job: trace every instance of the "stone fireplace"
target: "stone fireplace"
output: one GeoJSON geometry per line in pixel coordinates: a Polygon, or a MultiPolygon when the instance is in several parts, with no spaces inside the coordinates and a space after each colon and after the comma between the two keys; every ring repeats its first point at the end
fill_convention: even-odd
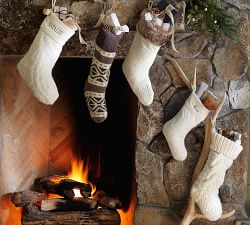
{"type": "MultiPolygon", "coordinates": [[[[233,1],[227,0],[223,1],[240,24],[241,43],[226,40],[215,44],[210,43],[204,37],[192,32],[176,33],[175,44],[180,54],[174,53],[169,43],[162,47],[149,72],[155,94],[153,103],[148,107],[138,104],[127,83],[121,69],[122,62],[127,53],[135,32],[135,25],[139,11],[147,5],[147,1],[115,1],[114,6],[123,23],[128,23],[133,31],[125,35],[121,41],[116,59],[112,67],[110,83],[107,92],[107,101],[110,119],[102,125],[94,124],[90,120],[83,96],[84,80],[88,74],[96,31],[91,29],[85,35],[88,44],[85,48],[78,44],[76,34],[64,47],[62,54],[53,71],[54,78],[58,86],[60,97],[56,103],[50,107],[43,105],[36,100],[18,74],[16,65],[20,58],[27,50],[42,20],[41,9],[51,1],[34,1],[26,4],[16,3],[14,8],[6,0],[0,4],[0,9],[6,14],[7,22],[0,21],[0,51],[2,55],[0,59],[0,159],[0,179],[3,184],[0,188],[0,195],[30,188],[34,178],[49,174],[57,174],[67,171],[70,165],[70,159],[76,154],[89,155],[94,168],[97,159],[101,153],[104,185],[112,191],[117,192],[127,209],[133,196],[133,186],[135,186],[136,204],[133,223],[125,223],[121,225],[177,225],[184,214],[187,204],[193,172],[202,150],[204,139],[204,124],[199,125],[188,134],[185,141],[189,156],[183,163],[173,159],[162,131],[163,124],[174,116],[181,108],[189,94],[177,71],[164,55],[168,55],[175,58],[189,79],[193,76],[195,66],[197,70],[197,83],[206,82],[213,93],[221,99],[226,91],[227,98],[216,124],[228,130],[235,130],[241,133],[244,150],[227,173],[224,184],[220,189],[220,197],[225,211],[236,210],[235,215],[227,219],[214,222],[203,220],[196,220],[191,224],[210,225],[241,225],[250,223],[245,211],[245,202],[247,190],[249,105],[250,105],[250,86],[247,75],[249,56],[249,4],[241,0],[233,1]],[[26,17],[29,24],[22,20],[17,20],[26,17]],[[127,13],[121,10],[127,6],[127,13]],[[14,9],[20,13],[12,14],[14,9]],[[116,145],[117,139],[120,145],[116,145]]],[[[72,11],[77,14],[84,28],[91,27],[96,21],[101,8],[98,2],[80,1],[72,5],[72,11]]],[[[8,203],[8,194],[1,198],[6,206],[0,205],[0,225],[17,225],[13,215],[20,213],[8,203]]],[[[67,1],[58,1],[58,4],[68,5],[67,1]]]]}

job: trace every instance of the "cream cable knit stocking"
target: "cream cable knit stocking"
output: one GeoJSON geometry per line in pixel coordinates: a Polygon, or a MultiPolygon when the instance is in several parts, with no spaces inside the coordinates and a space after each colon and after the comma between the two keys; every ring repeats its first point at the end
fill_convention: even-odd
{"type": "Polygon", "coordinates": [[[221,217],[222,213],[222,206],[218,194],[220,186],[224,183],[225,174],[227,170],[231,166],[233,162],[238,156],[243,149],[241,145],[234,142],[217,133],[213,132],[211,142],[211,149],[206,163],[198,178],[194,183],[191,190],[191,195],[194,200],[199,207],[202,213],[208,220],[212,221],[216,221],[221,217]]]}
{"type": "Polygon", "coordinates": [[[129,51],[128,55],[127,55],[122,67],[125,75],[129,84],[133,91],[137,96],[140,102],[144,105],[150,105],[153,100],[154,94],[149,76],[149,70],[152,65],[159,50],[160,46],[155,45],[148,40],[143,37],[138,31],[135,36],[132,44],[129,51]]]}
{"type": "Polygon", "coordinates": [[[205,119],[209,112],[209,111],[202,103],[198,97],[194,90],[189,97],[188,97],[180,111],[171,120],[166,122],[163,127],[163,133],[167,141],[172,154],[174,159],[181,161],[185,160],[187,156],[187,152],[184,141],[185,137],[190,130],[196,126],[205,119]]]}
{"type": "MultiPolygon", "coordinates": [[[[148,13],[148,10],[144,10],[141,15],[140,19],[137,25],[137,32],[135,36],[132,44],[126,57],[122,67],[124,73],[131,88],[138,98],[140,102],[144,105],[150,105],[153,100],[154,94],[149,76],[149,70],[152,65],[159,50],[161,45],[164,44],[170,34],[173,34],[168,30],[166,30],[161,27],[154,27],[151,22],[145,20],[145,14],[148,13]]],[[[170,11],[169,13],[172,15],[170,11]]]]}
{"type": "Polygon", "coordinates": [[[40,29],[28,51],[18,64],[17,67],[20,74],[32,91],[34,96],[42,103],[50,105],[54,103],[59,96],[57,88],[52,76],[52,70],[62,50],[62,48],[68,39],[74,34],[76,29],[73,29],[66,25],[59,19],[56,16],[53,12],[49,12],[49,14],[44,20],[40,27],[40,29]]]}

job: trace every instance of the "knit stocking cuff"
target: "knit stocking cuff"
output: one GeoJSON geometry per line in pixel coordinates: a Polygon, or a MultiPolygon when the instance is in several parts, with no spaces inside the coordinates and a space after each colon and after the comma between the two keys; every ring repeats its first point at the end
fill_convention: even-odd
{"type": "Polygon", "coordinates": [[[74,35],[75,31],[62,22],[60,19],[58,19],[54,13],[52,13],[46,17],[40,27],[41,27],[42,30],[52,39],[59,44],[63,46],[68,40],[70,37],[74,35]]]}
{"type": "Polygon", "coordinates": [[[164,28],[160,27],[157,27],[153,26],[151,22],[145,20],[145,16],[144,15],[149,11],[146,9],[142,11],[139,21],[137,25],[137,30],[144,38],[148,39],[153,43],[160,46],[164,44],[168,38],[170,34],[168,30],[167,32],[164,28]]]}
{"type": "Polygon", "coordinates": [[[117,50],[117,48],[122,37],[123,37],[123,33],[119,35],[117,35],[114,33],[108,30],[103,27],[99,30],[96,40],[97,47],[98,45],[103,51],[115,53],[117,50]]]}
{"type": "Polygon", "coordinates": [[[242,150],[243,148],[241,145],[237,144],[234,142],[223,136],[222,135],[215,132],[212,133],[212,137],[211,150],[212,150],[229,158],[233,160],[235,160],[238,156],[242,150]]]}

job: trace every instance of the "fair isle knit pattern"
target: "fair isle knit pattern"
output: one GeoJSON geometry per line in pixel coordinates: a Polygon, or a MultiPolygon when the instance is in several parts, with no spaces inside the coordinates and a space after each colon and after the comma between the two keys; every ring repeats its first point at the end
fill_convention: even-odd
{"type": "Polygon", "coordinates": [[[122,36],[123,35],[117,35],[103,28],[101,28],[97,37],[96,42],[95,53],[92,62],[89,75],[85,83],[85,88],[84,93],[90,115],[94,122],[100,123],[106,120],[108,114],[106,104],[105,96],[106,88],[108,85],[110,73],[110,68],[112,64],[114,58],[116,54],[116,49],[122,36]]]}

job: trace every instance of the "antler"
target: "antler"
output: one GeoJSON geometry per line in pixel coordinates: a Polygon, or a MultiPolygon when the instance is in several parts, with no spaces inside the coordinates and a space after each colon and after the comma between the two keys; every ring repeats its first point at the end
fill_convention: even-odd
{"type": "Polygon", "coordinates": [[[195,68],[195,72],[193,80],[193,84],[191,83],[182,69],[176,61],[176,60],[171,57],[167,55],[163,56],[168,60],[175,66],[179,73],[180,77],[185,84],[191,92],[196,89],[196,70],[195,68]]]}
{"type": "MultiPolygon", "coordinates": [[[[216,119],[218,115],[221,110],[226,98],[226,93],[223,98],[218,105],[216,109],[209,118],[209,115],[205,120],[205,138],[203,147],[201,155],[194,171],[193,177],[192,180],[192,186],[194,182],[198,177],[207,159],[209,153],[211,141],[211,132],[215,124],[216,119]]],[[[188,207],[187,208],[184,216],[180,224],[181,225],[188,225],[195,219],[202,219],[200,218],[206,219],[206,218],[203,214],[199,213],[196,211],[196,207],[194,199],[190,196],[188,203],[188,207]]],[[[220,218],[221,219],[227,218],[231,216],[235,213],[235,209],[231,211],[223,214],[220,218]]]]}

